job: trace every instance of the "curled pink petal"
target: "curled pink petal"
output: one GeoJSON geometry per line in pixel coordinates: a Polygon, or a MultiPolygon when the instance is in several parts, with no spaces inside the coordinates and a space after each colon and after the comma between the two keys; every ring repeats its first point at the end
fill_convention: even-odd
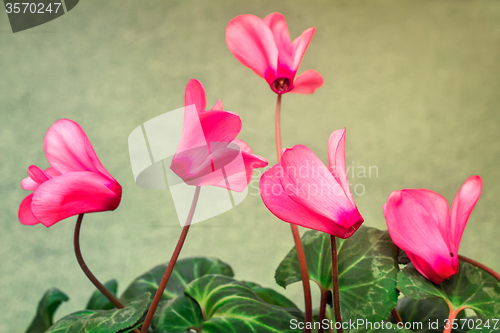
{"type": "Polygon", "coordinates": [[[314,93],[314,91],[322,86],[324,82],[323,77],[317,72],[313,70],[308,70],[296,77],[294,82],[293,87],[290,91],[291,93],[302,94],[310,94],[314,93]]]}
{"type": "Polygon", "coordinates": [[[259,168],[263,168],[268,165],[268,161],[264,158],[260,156],[254,154],[252,150],[248,144],[241,140],[236,139],[231,142],[238,145],[242,152],[243,160],[245,168],[246,174],[246,184],[249,184],[253,175],[253,170],[259,168]]]}
{"type": "Polygon", "coordinates": [[[18,216],[21,223],[25,225],[34,225],[40,223],[34,216],[31,210],[31,206],[33,195],[34,194],[30,194],[23,200],[21,204],[18,212],[18,216]]]}
{"type": "Polygon", "coordinates": [[[36,182],[30,177],[27,177],[22,180],[21,181],[21,185],[22,189],[27,190],[35,191],[38,187],[40,184],[36,182]]]}
{"type": "Polygon", "coordinates": [[[456,195],[452,205],[450,225],[450,237],[451,245],[456,253],[458,252],[459,245],[465,228],[470,215],[482,192],[482,179],[478,176],[470,176],[464,183],[456,195]]]}
{"type": "Polygon", "coordinates": [[[205,90],[201,82],[195,79],[191,79],[188,83],[185,90],[185,106],[195,105],[197,112],[200,113],[206,110],[206,97],[205,90]]]}
{"type": "Polygon", "coordinates": [[[61,119],[51,126],[47,132],[45,137],[44,146],[48,162],[53,168],[62,173],[77,171],[87,171],[99,173],[107,177],[112,180],[114,179],[101,164],[91,144],[82,128],[75,122],[68,119],[61,119]]]}
{"type": "Polygon", "coordinates": [[[223,109],[223,104],[221,100],[219,98],[216,103],[214,105],[211,110],[218,110],[222,111],[223,109]]]}
{"type": "Polygon", "coordinates": [[[31,210],[35,218],[47,227],[51,226],[59,221],[69,217],[83,213],[99,212],[117,209],[120,202],[122,189],[120,185],[101,174],[87,171],[80,172],[69,172],[49,180],[40,185],[33,195],[33,199],[31,205],[31,210]]]}
{"type": "Polygon", "coordinates": [[[346,129],[345,128],[336,131],[332,133],[329,139],[328,146],[328,151],[329,169],[332,174],[338,183],[342,188],[347,197],[353,205],[355,205],[353,197],[349,187],[346,170],[345,151],[345,141],[346,129]]]}
{"type": "Polygon", "coordinates": [[[278,64],[276,77],[289,77],[294,78],[296,71],[294,67],[294,51],[285,19],[283,15],[279,13],[272,13],[265,17],[264,21],[272,31],[275,43],[278,50],[278,64]]]}
{"type": "Polygon", "coordinates": [[[205,111],[200,117],[200,122],[203,129],[204,136],[207,143],[214,142],[224,142],[229,143],[234,140],[241,130],[242,126],[242,123],[239,115],[233,112],[225,111],[205,111]]]}
{"type": "Polygon", "coordinates": [[[293,41],[293,50],[294,54],[292,71],[296,72],[299,67],[305,53],[314,35],[316,28],[312,27],[303,32],[302,34],[293,41]]]}
{"type": "Polygon", "coordinates": [[[28,172],[29,175],[32,180],[39,184],[41,184],[49,179],[49,178],[45,173],[45,172],[38,167],[34,165],[33,165],[29,167],[28,172]]]}
{"type": "Polygon", "coordinates": [[[244,65],[250,68],[258,75],[264,78],[269,82],[275,74],[277,69],[278,52],[271,29],[266,25],[264,21],[256,16],[247,14],[238,16],[230,21],[226,29],[226,40],[228,48],[233,55],[244,65]]]}
{"type": "Polygon", "coordinates": [[[290,198],[287,193],[280,180],[283,174],[283,170],[281,165],[277,164],[263,174],[259,182],[260,193],[264,203],[271,213],[272,213],[281,220],[308,228],[331,234],[336,233],[342,233],[344,230],[337,230],[336,225],[327,218],[312,211],[290,198]]]}

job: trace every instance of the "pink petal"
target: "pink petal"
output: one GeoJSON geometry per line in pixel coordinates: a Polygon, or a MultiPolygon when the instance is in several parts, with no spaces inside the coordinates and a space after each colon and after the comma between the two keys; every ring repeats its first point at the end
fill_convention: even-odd
{"type": "Polygon", "coordinates": [[[434,283],[439,284],[448,278],[458,273],[458,265],[456,270],[454,266],[450,266],[449,259],[440,257],[431,265],[417,255],[407,252],[407,255],[417,270],[425,277],[434,283]]]}
{"type": "Polygon", "coordinates": [[[213,106],[211,110],[218,110],[222,111],[223,109],[223,104],[221,100],[219,99],[218,99],[214,106],[213,106]]]}
{"type": "Polygon", "coordinates": [[[206,93],[204,88],[201,82],[195,79],[191,79],[188,83],[185,90],[185,106],[195,105],[198,113],[204,112],[206,109],[206,93]]]}
{"type": "Polygon", "coordinates": [[[345,141],[346,129],[344,128],[333,132],[330,137],[328,144],[328,151],[329,169],[332,174],[336,180],[341,186],[349,199],[355,207],[355,203],[349,187],[349,183],[347,178],[345,156],[345,141]]]}
{"type": "Polygon", "coordinates": [[[448,251],[458,257],[458,254],[454,252],[454,250],[451,241],[449,225],[450,221],[450,211],[448,202],[444,197],[437,193],[427,189],[419,189],[417,190],[410,190],[413,197],[419,205],[420,205],[425,209],[427,213],[431,215],[434,221],[435,221],[443,239],[448,246],[448,251]]]}
{"type": "Polygon", "coordinates": [[[32,225],[40,223],[34,216],[31,210],[31,206],[33,195],[33,193],[24,198],[21,204],[18,212],[18,216],[21,223],[25,225],[32,225]]]}
{"type": "Polygon", "coordinates": [[[294,55],[293,62],[293,66],[292,68],[295,73],[298,69],[305,53],[314,35],[316,28],[314,27],[306,30],[298,37],[293,41],[293,49],[294,55]]]}
{"type": "Polygon", "coordinates": [[[284,221],[290,223],[331,234],[344,232],[343,230],[329,219],[320,215],[298,203],[288,196],[287,193],[280,180],[284,173],[283,167],[279,163],[264,173],[260,180],[259,186],[261,196],[265,205],[275,216],[284,221]]]}
{"type": "Polygon", "coordinates": [[[36,219],[41,223],[48,227],[65,218],[83,213],[98,212],[112,210],[116,209],[120,203],[122,190],[120,185],[101,174],[87,171],[80,172],[69,172],[57,177],[55,177],[41,184],[33,195],[33,200],[31,206],[31,210],[36,219]]]}
{"type": "Polygon", "coordinates": [[[234,140],[241,130],[242,126],[242,123],[239,115],[233,112],[225,111],[207,111],[200,115],[200,121],[205,137],[206,142],[211,143],[224,142],[227,144],[234,140]]]}
{"type": "Polygon", "coordinates": [[[101,164],[91,144],[82,128],[76,122],[66,119],[61,119],[52,125],[46,133],[44,144],[45,152],[50,165],[58,171],[62,173],[77,171],[87,171],[99,173],[113,180],[114,179],[101,164]]]}
{"type": "Polygon", "coordinates": [[[299,94],[310,94],[314,93],[314,91],[322,86],[324,82],[323,77],[317,72],[313,70],[307,70],[295,78],[293,85],[293,89],[289,92],[299,94]]]}
{"type": "MultiPolygon", "coordinates": [[[[394,243],[409,255],[417,256],[421,259],[416,263],[414,262],[415,267],[425,276],[434,281],[436,275],[443,279],[447,278],[454,274],[453,262],[454,258],[450,250],[439,229],[440,223],[437,219],[443,216],[443,212],[439,213],[436,212],[436,207],[442,207],[442,204],[423,204],[422,196],[428,195],[430,191],[412,190],[407,190],[398,191],[392,192],[387,202],[383,207],[385,217],[390,235],[394,243]],[[424,261],[428,265],[423,265],[424,261]]],[[[429,197],[429,202],[437,197],[429,197]]]]}
{"type": "Polygon", "coordinates": [[[22,189],[27,190],[35,191],[38,187],[40,184],[36,182],[32,179],[30,177],[26,177],[21,181],[21,185],[22,189]]]}
{"type": "Polygon", "coordinates": [[[230,21],[226,29],[226,42],[229,50],[242,64],[250,68],[258,75],[266,79],[269,83],[273,81],[276,73],[278,60],[278,51],[272,31],[263,20],[256,16],[247,14],[238,16],[230,21]]]}
{"type": "Polygon", "coordinates": [[[285,19],[283,15],[279,13],[272,13],[265,17],[264,21],[269,27],[272,32],[278,52],[278,67],[276,77],[285,77],[294,78],[296,71],[294,68],[294,51],[285,19]]]}
{"type": "Polygon", "coordinates": [[[287,191],[287,195],[296,202],[312,211],[329,219],[346,230],[346,233],[336,236],[344,238],[348,237],[358,229],[363,220],[356,207],[346,194],[341,186],[333,176],[328,169],[316,155],[306,147],[302,145],[296,145],[292,149],[288,149],[282,154],[281,163],[284,171],[284,175],[281,179],[281,183],[287,191]]]}
{"type": "Polygon", "coordinates": [[[249,184],[253,175],[253,170],[259,168],[263,168],[268,165],[268,161],[264,158],[258,155],[254,155],[252,150],[248,144],[241,140],[236,139],[231,143],[238,145],[242,152],[243,160],[245,168],[246,174],[246,181],[245,188],[249,184]]]}
{"type": "Polygon", "coordinates": [[[482,179],[478,176],[470,176],[464,183],[458,192],[453,202],[451,211],[450,236],[454,252],[458,254],[458,250],[461,239],[469,217],[482,192],[482,179]]]}
{"type": "Polygon", "coordinates": [[[37,183],[40,184],[48,180],[49,178],[44,172],[43,170],[42,170],[38,167],[34,165],[33,165],[28,168],[28,173],[31,179],[37,183]]]}
{"type": "Polygon", "coordinates": [[[40,168],[40,172],[32,167],[39,168],[35,166],[31,166],[28,170],[30,176],[25,178],[21,181],[21,187],[26,190],[30,190],[35,191],[38,187],[43,181],[34,181],[31,177],[32,174],[41,172],[41,179],[45,179],[44,181],[56,176],[62,175],[61,174],[61,173],[53,168],[48,168],[42,171],[40,168]]]}
{"type": "Polygon", "coordinates": [[[45,168],[44,173],[49,176],[49,178],[55,177],[61,175],[61,174],[62,173],[57,170],[51,167],[46,169],[45,168]]]}
{"type": "Polygon", "coordinates": [[[214,173],[211,172],[221,168],[217,164],[229,163],[239,151],[230,150],[223,151],[237,135],[241,129],[241,121],[238,115],[232,112],[224,111],[206,111],[199,114],[193,109],[186,108],[185,112],[184,125],[180,143],[173,158],[170,168],[189,185],[206,186],[215,184],[225,180],[220,170],[214,173]],[[214,154],[217,149],[218,153],[214,154]]]}
{"type": "Polygon", "coordinates": [[[237,150],[225,148],[220,146],[227,146],[227,143],[221,143],[218,148],[217,144],[213,143],[211,147],[205,146],[194,148],[189,150],[176,152],[170,168],[180,177],[189,185],[198,186],[211,186],[224,181],[225,177],[220,169],[232,161],[241,153],[237,150]]]}

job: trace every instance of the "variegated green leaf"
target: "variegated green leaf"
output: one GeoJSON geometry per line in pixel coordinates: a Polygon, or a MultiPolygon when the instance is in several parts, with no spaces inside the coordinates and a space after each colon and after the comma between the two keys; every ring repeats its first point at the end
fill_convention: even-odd
{"type": "MultiPolygon", "coordinates": [[[[201,257],[182,259],[177,262],[161,300],[168,300],[184,294],[184,289],[187,284],[200,277],[209,274],[219,274],[231,277],[235,275],[230,266],[223,262],[217,259],[201,257]]],[[[125,301],[132,299],[141,295],[147,291],[154,295],[165,272],[167,264],[162,264],[145,273],[132,282],[132,284],[126,289],[121,298],[125,301]]]]}
{"type": "Polygon", "coordinates": [[[437,285],[428,280],[423,276],[413,267],[407,267],[398,274],[397,288],[406,296],[416,299],[422,299],[430,297],[436,297],[444,300],[455,310],[466,308],[472,309],[481,319],[491,319],[500,318],[500,282],[486,272],[466,262],[460,261],[459,268],[459,273],[437,285]]]}
{"type": "Polygon", "coordinates": [[[114,333],[123,331],[128,332],[130,328],[136,326],[139,320],[143,315],[148,305],[151,293],[145,293],[133,300],[122,309],[105,310],[85,310],[71,314],[57,321],[46,333],[114,333]]]}
{"type": "MultiPolygon", "coordinates": [[[[339,264],[339,277],[341,309],[344,320],[352,320],[363,319],[373,322],[387,319],[390,312],[396,305],[398,296],[396,288],[396,278],[398,270],[397,261],[397,249],[387,232],[373,228],[362,226],[354,235],[345,240],[337,239],[337,248],[339,264]]],[[[332,289],[331,257],[330,235],[312,230],[306,232],[302,238],[310,279],[315,282],[323,290],[332,289]]],[[[281,263],[276,271],[275,277],[278,284],[285,287],[292,283],[301,281],[300,267],[298,263],[296,250],[294,247],[281,263]]]]}

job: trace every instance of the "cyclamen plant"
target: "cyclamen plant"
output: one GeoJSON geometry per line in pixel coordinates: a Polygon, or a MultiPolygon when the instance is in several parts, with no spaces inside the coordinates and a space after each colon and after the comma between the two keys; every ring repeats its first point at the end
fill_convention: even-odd
{"type": "Polygon", "coordinates": [[[260,189],[263,202],[272,214],[291,225],[295,245],[279,265],[275,273],[276,283],[284,288],[300,280],[303,284],[305,307],[304,312],[290,300],[274,290],[254,283],[235,279],[233,270],[228,264],[214,258],[198,257],[178,260],[195,212],[199,195],[205,186],[215,186],[234,191],[243,191],[252,179],[253,169],[267,167],[266,158],[255,155],[246,143],[236,138],[242,127],[240,117],[234,112],[224,111],[220,99],[207,111],[205,90],[199,80],[190,80],[185,91],[185,111],[182,138],[170,167],[185,183],[196,188],[191,207],[176,248],[168,263],[157,266],[137,278],[117,297],[118,284],[115,279],[102,284],[91,272],[84,261],[78,245],[83,214],[117,209],[123,189],[99,161],[89,140],[80,125],[68,119],[59,120],[47,130],[44,149],[51,168],[44,170],[32,165],[28,170],[29,177],[21,181],[22,189],[34,191],[21,202],[18,219],[25,225],[43,224],[48,227],[71,216],[78,216],[74,236],[75,254],[83,270],[97,289],[90,299],[85,310],[68,315],[53,323],[54,312],[68,297],[57,289],[48,290],[39,303],[35,317],[26,333],[97,332],[175,333],[192,332],[366,332],[492,332],[500,330],[500,275],[481,264],[458,254],[459,244],[470,215],[483,190],[480,176],[471,176],[461,187],[450,209],[445,198],[427,189],[405,189],[392,192],[383,208],[389,231],[366,227],[349,188],[345,159],[346,128],[334,131],[328,142],[328,167],[307,147],[300,144],[286,150],[281,147],[280,124],[281,97],[286,93],[311,94],[324,83],[320,73],[310,70],[296,77],[297,70],[315,31],[312,27],[292,42],[283,14],[273,13],[262,19],[252,15],[241,15],[230,21],[226,30],[227,45],[232,54],[243,64],[265,79],[277,97],[276,116],[276,146],[278,163],[265,172],[260,180],[260,189]],[[314,313],[309,281],[315,282],[320,290],[319,309],[314,313]],[[243,168],[234,165],[234,157],[242,154],[243,168]],[[300,237],[297,225],[310,229],[300,237]],[[464,309],[471,309],[476,315],[467,318],[464,309]],[[188,113],[188,105],[196,108],[188,113]]]}

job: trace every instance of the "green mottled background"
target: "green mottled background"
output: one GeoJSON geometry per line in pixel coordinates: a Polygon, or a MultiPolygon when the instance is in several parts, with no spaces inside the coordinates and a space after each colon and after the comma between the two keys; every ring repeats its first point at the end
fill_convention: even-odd
{"type": "MultiPolygon", "coordinates": [[[[466,177],[478,173],[484,180],[483,194],[471,216],[459,251],[500,271],[499,177],[500,145],[500,2],[455,0],[313,1],[112,1],[82,0],[78,6],[58,20],[12,35],[6,14],[0,14],[0,189],[0,254],[0,332],[21,332],[30,321],[40,297],[49,287],[58,287],[72,298],[58,311],[57,318],[83,307],[93,289],[77,265],[72,249],[73,217],[50,228],[21,226],[17,218],[18,205],[27,193],[18,186],[30,164],[48,167],[43,150],[44,132],[59,118],[68,117],[82,124],[103,164],[125,188],[121,206],[114,212],[87,215],[82,228],[82,250],[90,268],[103,280],[118,278],[122,292],[131,279],[170,257],[180,230],[169,191],[139,189],[134,183],[128,155],[127,137],[135,127],[155,116],[182,106],[185,85],[192,77],[204,82],[210,104],[221,98],[227,109],[238,112],[244,124],[240,137],[249,143],[255,152],[275,163],[273,112],[276,98],[264,81],[242,65],[228,52],[223,35],[229,19],[248,12],[262,17],[277,10],[286,16],[293,39],[311,25],[318,29],[299,70],[315,69],[325,77],[325,85],[313,95],[285,95],[283,99],[283,145],[305,144],[325,160],[328,137],[332,131],[347,126],[347,166],[377,166],[378,174],[368,178],[350,177],[351,183],[365,186],[365,194],[354,196],[367,225],[386,228],[381,208],[392,189],[427,187],[444,195],[450,202],[466,177]]],[[[231,263],[238,277],[274,287],[274,269],[292,246],[290,227],[267,212],[259,196],[251,195],[237,208],[192,228],[181,256],[210,255],[231,263]]],[[[300,283],[284,293],[302,305],[300,283]]]]}

